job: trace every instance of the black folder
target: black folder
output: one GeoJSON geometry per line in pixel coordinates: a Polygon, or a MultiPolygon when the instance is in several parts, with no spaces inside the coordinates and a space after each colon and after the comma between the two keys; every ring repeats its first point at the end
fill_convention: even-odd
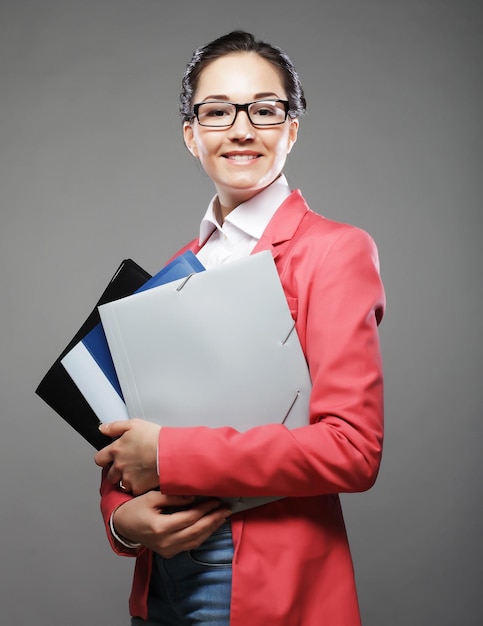
{"type": "Polygon", "coordinates": [[[100,421],[61,363],[61,359],[101,321],[97,307],[132,294],[152,276],[131,259],[126,259],[121,264],[110,281],[91,313],[45,375],[35,391],[37,395],[41,398],[94,447],[98,450],[110,443],[111,439],[101,434],[98,428],[100,421]]]}

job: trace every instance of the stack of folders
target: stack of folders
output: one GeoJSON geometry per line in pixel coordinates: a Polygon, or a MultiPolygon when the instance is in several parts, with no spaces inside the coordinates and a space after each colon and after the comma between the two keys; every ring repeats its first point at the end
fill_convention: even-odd
{"type": "MultiPolygon", "coordinates": [[[[97,325],[61,355],[61,362],[97,416],[103,422],[136,417],[156,422],[163,426],[186,426],[231,427],[240,431],[270,423],[282,423],[290,428],[308,424],[311,383],[307,366],[271,253],[266,251],[205,271],[192,253],[181,277],[167,278],[168,266],[155,285],[153,279],[132,295],[100,303],[98,309],[102,325],[97,325]]],[[[225,498],[234,511],[250,508],[277,498],[225,498]]]]}
{"type": "Polygon", "coordinates": [[[98,450],[110,443],[110,439],[102,435],[98,428],[100,421],[95,413],[61,363],[64,356],[95,327],[101,322],[97,307],[105,303],[131,294],[152,276],[130,259],[125,259],[114,274],[98,301],[87,318],[59,356],[54,362],[42,379],[36,390],[36,394],[43,400],[92,445],[98,450]]]}

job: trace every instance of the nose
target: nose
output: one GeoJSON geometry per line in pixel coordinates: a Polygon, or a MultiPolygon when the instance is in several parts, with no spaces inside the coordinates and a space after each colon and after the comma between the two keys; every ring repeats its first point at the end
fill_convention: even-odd
{"type": "Polygon", "coordinates": [[[229,136],[231,140],[246,141],[252,139],[254,135],[254,129],[249,119],[246,111],[238,111],[234,124],[230,127],[229,132],[229,136]]]}

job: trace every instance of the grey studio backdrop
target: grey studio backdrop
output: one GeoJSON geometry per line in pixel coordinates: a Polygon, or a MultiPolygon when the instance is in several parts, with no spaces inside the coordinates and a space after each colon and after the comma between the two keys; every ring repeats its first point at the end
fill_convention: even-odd
{"type": "Polygon", "coordinates": [[[85,316],[122,258],[131,257],[153,273],[195,232],[213,188],[183,146],[177,110],[180,77],[193,48],[236,27],[246,28],[288,50],[299,70],[310,106],[286,170],[291,186],[301,188],[313,209],[334,219],[353,223],[369,231],[378,242],[389,304],[381,332],[386,374],[386,444],[379,480],[369,493],[343,496],[365,626],[471,626],[481,623],[482,545],[481,539],[482,341],[482,177],[481,94],[482,3],[468,0],[310,0],[267,2],[124,0],[0,0],[0,151],[1,435],[0,439],[1,541],[0,621],[7,626],[116,626],[128,623],[127,601],[133,562],[113,556],[106,542],[98,508],[99,471],[93,462],[93,450],[33,393],[38,382],[85,316]]]}

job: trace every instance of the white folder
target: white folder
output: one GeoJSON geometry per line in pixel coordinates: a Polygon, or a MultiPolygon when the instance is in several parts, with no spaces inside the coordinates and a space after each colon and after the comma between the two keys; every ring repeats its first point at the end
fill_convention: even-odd
{"type": "MultiPolygon", "coordinates": [[[[267,423],[282,423],[291,428],[308,424],[311,383],[307,365],[271,253],[266,251],[100,306],[99,311],[129,415],[156,422],[164,426],[229,426],[241,431],[267,423]]],[[[260,498],[239,499],[233,509],[238,510],[262,503],[260,498]]]]}

